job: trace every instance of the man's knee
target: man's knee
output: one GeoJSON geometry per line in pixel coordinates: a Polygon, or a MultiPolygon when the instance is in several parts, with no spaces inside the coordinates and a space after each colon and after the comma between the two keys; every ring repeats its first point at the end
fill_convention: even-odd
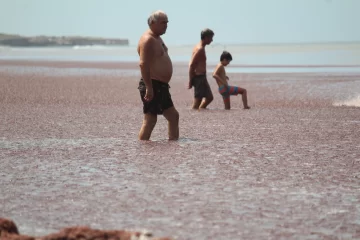
{"type": "Polygon", "coordinates": [[[205,99],[208,103],[209,102],[213,101],[214,98],[212,94],[211,94],[207,96],[206,95],[205,99]]]}
{"type": "Polygon", "coordinates": [[[156,124],[157,120],[157,116],[156,115],[148,114],[146,115],[145,115],[143,123],[146,127],[153,128],[156,124]]]}

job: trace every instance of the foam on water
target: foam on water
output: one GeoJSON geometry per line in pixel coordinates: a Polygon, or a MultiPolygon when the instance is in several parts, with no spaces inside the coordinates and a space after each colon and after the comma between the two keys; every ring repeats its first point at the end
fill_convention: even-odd
{"type": "Polygon", "coordinates": [[[108,49],[110,48],[104,45],[86,45],[82,46],[76,45],[77,46],[73,46],[72,49],[76,50],[81,49],[108,49]]]}
{"type": "Polygon", "coordinates": [[[347,106],[356,107],[360,107],[360,94],[359,96],[345,100],[341,101],[337,101],[332,105],[337,106],[347,106]]]}

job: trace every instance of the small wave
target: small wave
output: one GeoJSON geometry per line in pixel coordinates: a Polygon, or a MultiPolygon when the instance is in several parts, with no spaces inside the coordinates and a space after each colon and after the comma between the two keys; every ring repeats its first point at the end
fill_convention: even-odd
{"type": "Polygon", "coordinates": [[[345,106],[360,107],[360,96],[357,96],[357,97],[342,101],[338,101],[333,104],[335,106],[345,106]]]}
{"type": "Polygon", "coordinates": [[[76,45],[72,47],[72,48],[76,50],[81,49],[106,49],[113,48],[108,46],[102,45],[76,45]]]}

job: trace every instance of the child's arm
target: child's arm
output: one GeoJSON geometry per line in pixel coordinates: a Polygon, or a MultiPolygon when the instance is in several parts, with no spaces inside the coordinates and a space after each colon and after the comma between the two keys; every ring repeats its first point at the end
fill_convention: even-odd
{"type": "Polygon", "coordinates": [[[223,66],[221,65],[217,67],[213,74],[213,76],[216,80],[218,83],[222,83],[223,85],[227,85],[227,81],[220,76],[225,75],[225,70],[223,66]]]}

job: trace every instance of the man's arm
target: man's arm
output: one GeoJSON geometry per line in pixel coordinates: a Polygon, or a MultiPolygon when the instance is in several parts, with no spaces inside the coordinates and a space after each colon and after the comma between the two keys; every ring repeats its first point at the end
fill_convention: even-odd
{"type": "Polygon", "coordinates": [[[228,84],[226,80],[227,79],[222,79],[220,76],[224,75],[224,67],[222,66],[218,66],[220,67],[217,67],[213,74],[213,78],[214,78],[219,82],[225,85],[227,85],[228,84]]]}
{"type": "Polygon", "coordinates": [[[152,83],[150,77],[150,64],[152,60],[154,55],[152,45],[153,47],[153,39],[151,38],[146,38],[142,44],[140,48],[140,64],[139,64],[141,72],[141,75],[144,81],[146,88],[146,94],[144,98],[149,101],[151,100],[153,96],[153,92],[152,83]]]}
{"type": "Polygon", "coordinates": [[[198,62],[205,53],[205,49],[203,48],[201,48],[193,54],[195,55],[193,56],[189,65],[189,90],[191,87],[191,80],[194,78],[195,74],[195,70],[198,62]]]}

